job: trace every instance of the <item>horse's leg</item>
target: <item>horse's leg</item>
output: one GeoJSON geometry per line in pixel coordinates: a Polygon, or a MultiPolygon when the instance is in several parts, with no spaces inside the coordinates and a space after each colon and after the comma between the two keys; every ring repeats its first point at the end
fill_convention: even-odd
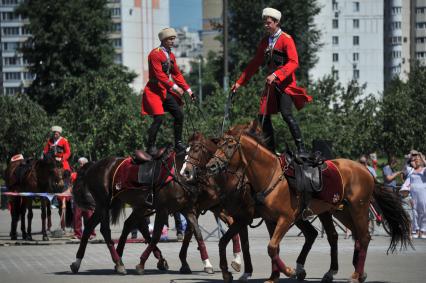
{"type": "MultiPolygon", "coordinates": [[[[240,239],[239,234],[237,234],[232,237],[233,247],[233,259],[231,263],[231,266],[235,271],[240,272],[241,268],[241,252],[240,239]]],[[[215,208],[210,210],[214,213],[214,214],[216,218],[220,218],[222,221],[226,223],[228,227],[234,222],[233,218],[225,213],[220,207],[215,208]]]]}
{"type": "Polygon", "coordinates": [[[42,233],[43,241],[47,241],[49,240],[46,229],[46,209],[48,205],[48,201],[42,198],[40,202],[41,204],[41,210],[42,228],[42,233]]]}
{"type": "MultiPolygon", "coordinates": [[[[272,260],[271,261],[271,265],[272,267],[271,274],[267,281],[265,282],[278,282],[280,277],[280,271],[276,263],[272,260]]],[[[276,224],[275,222],[266,221],[265,219],[265,223],[269,234],[270,239],[272,236],[275,230],[276,224]]]]}
{"type": "Polygon", "coordinates": [[[33,210],[32,208],[33,204],[33,200],[29,198],[27,204],[27,212],[28,210],[27,219],[27,240],[32,241],[32,228],[33,210]]]}
{"type": "MultiPolygon", "coordinates": [[[[101,219],[100,220],[101,224],[100,231],[103,237],[110,252],[112,259],[115,264],[115,271],[120,274],[124,274],[123,275],[127,273],[126,271],[123,263],[114,246],[114,243],[111,236],[110,221],[109,211],[103,211],[103,215],[101,215],[101,219]]],[[[87,233],[90,235],[93,229],[89,229],[87,233]]],[[[86,233],[86,227],[85,226],[83,234],[86,233]]]]}
{"type": "Polygon", "coordinates": [[[47,231],[51,231],[52,224],[51,211],[51,203],[50,201],[46,199],[45,202],[46,202],[45,206],[46,204],[47,220],[47,231]]]}
{"type": "MultiPolygon", "coordinates": [[[[248,282],[248,279],[252,276],[253,270],[253,269],[250,252],[249,247],[248,231],[247,224],[243,225],[242,224],[239,234],[241,238],[241,242],[242,246],[244,263],[244,272],[242,276],[239,279],[240,282],[248,282]]],[[[233,239],[233,241],[235,237],[234,235],[233,239]]]]}
{"type": "Polygon", "coordinates": [[[70,267],[73,273],[77,273],[80,267],[82,259],[83,259],[88,241],[91,233],[99,223],[101,219],[101,207],[97,207],[94,212],[92,216],[87,222],[87,226],[84,227],[83,235],[82,236],[76,256],[76,261],[71,264],[70,267]]]}
{"type": "Polygon", "coordinates": [[[318,235],[318,232],[314,227],[309,221],[305,221],[299,220],[295,222],[295,225],[300,229],[304,236],[305,240],[304,244],[300,253],[296,261],[296,275],[297,279],[302,281],[304,280],[306,276],[306,272],[304,268],[304,265],[306,261],[307,256],[312,247],[313,244],[318,235]]]}
{"type": "Polygon", "coordinates": [[[324,283],[329,283],[333,282],[333,277],[337,274],[338,270],[338,244],[337,246],[338,239],[338,235],[334,225],[331,213],[326,212],[319,215],[319,218],[322,224],[327,235],[327,239],[330,245],[330,252],[331,258],[330,267],[328,271],[324,275],[321,282],[324,283]]]}
{"type": "Polygon", "coordinates": [[[124,223],[122,232],[120,236],[118,244],[116,250],[121,259],[122,255],[123,257],[123,253],[127,238],[129,234],[133,229],[137,227],[137,221],[138,223],[137,215],[134,210],[133,210],[130,216],[126,219],[124,223]]]}
{"type": "Polygon", "coordinates": [[[11,230],[10,234],[11,240],[17,240],[17,226],[19,221],[20,213],[20,207],[21,197],[13,197],[11,201],[12,205],[11,206],[11,230]]]}
{"type": "Polygon", "coordinates": [[[26,218],[27,204],[28,200],[26,197],[22,197],[21,205],[20,208],[21,228],[22,238],[23,240],[27,240],[26,227],[26,218]]]}
{"type": "Polygon", "coordinates": [[[268,254],[272,260],[278,268],[280,272],[284,273],[286,276],[291,277],[295,274],[294,270],[291,268],[286,266],[282,260],[279,255],[279,245],[282,239],[289,228],[291,223],[293,222],[292,219],[288,219],[287,217],[279,216],[276,227],[274,231],[271,239],[268,245],[268,254]]]}
{"type": "Polygon", "coordinates": [[[364,270],[368,246],[370,241],[371,237],[368,230],[368,203],[366,209],[362,206],[358,207],[352,206],[353,210],[351,212],[353,222],[355,229],[353,232],[355,233],[355,237],[354,252],[353,263],[355,270],[350,279],[352,283],[357,283],[364,282],[367,276],[364,270]]]}
{"type": "MultiPolygon", "coordinates": [[[[147,243],[151,242],[151,237],[149,231],[149,219],[147,219],[144,215],[138,218],[138,228],[147,243]]],[[[157,245],[154,248],[153,253],[156,259],[158,259],[157,266],[158,269],[164,271],[168,270],[169,268],[168,264],[166,260],[163,256],[160,249],[159,249],[157,245]]]]}
{"type": "Polygon", "coordinates": [[[181,248],[179,253],[179,257],[181,262],[181,267],[179,271],[182,274],[191,274],[192,272],[189,265],[187,261],[187,253],[190,241],[194,233],[194,229],[193,229],[192,225],[187,225],[187,226],[181,248]]]}
{"type": "Polygon", "coordinates": [[[160,240],[163,227],[167,221],[167,219],[168,215],[167,210],[159,210],[161,211],[157,211],[155,218],[153,236],[150,242],[147,247],[142,254],[140,258],[140,262],[136,267],[136,272],[141,275],[144,274],[144,269],[145,263],[148,258],[150,254],[155,248],[159,241],[160,240]]]}
{"type": "Polygon", "coordinates": [[[232,282],[233,278],[231,273],[228,271],[228,267],[226,255],[226,249],[227,245],[234,235],[236,235],[241,230],[242,224],[239,222],[234,222],[228,229],[226,233],[220,238],[219,243],[220,268],[221,269],[224,282],[232,282]]]}
{"type": "Polygon", "coordinates": [[[198,244],[198,248],[200,252],[200,255],[204,265],[204,271],[209,274],[213,274],[214,272],[213,268],[210,262],[208,254],[202,235],[201,231],[199,227],[196,215],[191,212],[186,214],[186,218],[190,223],[194,230],[194,234],[198,244]]]}

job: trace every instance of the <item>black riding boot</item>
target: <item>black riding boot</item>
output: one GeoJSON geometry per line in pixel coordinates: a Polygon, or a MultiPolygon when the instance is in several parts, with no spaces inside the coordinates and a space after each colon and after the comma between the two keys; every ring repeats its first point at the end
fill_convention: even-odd
{"type": "Polygon", "coordinates": [[[184,153],[185,153],[186,149],[187,146],[182,142],[183,121],[183,114],[181,117],[177,118],[175,118],[174,127],[175,146],[175,150],[178,155],[184,153]]]}
{"type": "Polygon", "coordinates": [[[150,127],[147,132],[148,132],[148,137],[146,141],[146,150],[148,154],[152,155],[156,155],[158,151],[155,145],[157,134],[161,126],[162,122],[162,115],[158,115],[153,117],[153,121],[150,127]]]}
{"type": "Polygon", "coordinates": [[[266,115],[264,118],[263,115],[259,115],[258,118],[259,123],[261,123],[262,127],[263,136],[266,144],[266,146],[271,152],[275,153],[275,144],[274,131],[270,115],[266,115]]]}
{"type": "Polygon", "coordinates": [[[306,152],[305,147],[300,129],[298,124],[295,118],[291,115],[290,115],[285,118],[293,138],[295,142],[297,148],[297,152],[300,154],[302,154],[306,152]]]}

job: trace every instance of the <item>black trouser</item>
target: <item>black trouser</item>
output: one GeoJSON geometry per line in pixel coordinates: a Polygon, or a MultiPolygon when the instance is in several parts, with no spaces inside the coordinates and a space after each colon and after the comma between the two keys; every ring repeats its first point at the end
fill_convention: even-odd
{"type": "MultiPolygon", "coordinates": [[[[182,141],[182,136],[184,115],[180,107],[174,97],[169,93],[167,93],[166,98],[163,102],[163,106],[164,110],[172,115],[174,119],[174,134],[175,144],[182,141]]],[[[156,141],[157,135],[163,121],[163,115],[154,115],[152,124],[148,130],[148,138],[146,144],[147,148],[154,146],[156,141]]]]}
{"type": "MultiPolygon", "coordinates": [[[[304,146],[300,129],[296,120],[292,114],[292,110],[293,102],[289,95],[282,93],[284,94],[277,94],[277,102],[278,108],[281,114],[283,119],[287,124],[290,130],[292,136],[296,144],[298,150],[304,150],[304,146]]],[[[275,152],[274,131],[270,115],[265,115],[264,121],[262,127],[267,146],[271,151],[275,152]]],[[[258,119],[262,124],[263,115],[259,115],[258,119]]]]}

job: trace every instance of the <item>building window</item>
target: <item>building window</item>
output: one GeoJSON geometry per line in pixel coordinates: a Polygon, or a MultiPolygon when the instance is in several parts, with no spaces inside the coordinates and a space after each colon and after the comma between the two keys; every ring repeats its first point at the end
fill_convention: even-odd
{"type": "Polygon", "coordinates": [[[337,29],[338,27],[338,19],[333,19],[332,22],[332,27],[333,29],[337,29]]]}
{"type": "Polygon", "coordinates": [[[2,30],[2,35],[5,36],[15,36],[19,35],[19,27],[3,27],[2,30]]]}
{"type": "Polygon", "coordinates": [[[338,9],[338,4],[337,0],[333,0],[332,3],[332,7],[333,11],[337,11],[338,9]]]}
{"type": "Polygon", "coordinates": [[[1,15],[1,19],[4,21],[15,21],[19,20],[19,15],[17,13],[13,12],[2,12],[1,15]]]}
{"type": "Polygon", "coordinates": [[[27,80],[34,80],[35,76],[35,75],[29,72],[24,72],[23,75],[24,75],[24,79],[27,80]]]}
{"type": "Polygon", "coordinates": [[[22,32],[21,30],[22,34],[23,35],[30,35],[31,33],[29,29],[30,28],[25,26],[23,27],[22,28],[22,32]]]}
{"type": "Polygon", "coordinates": [[[8,95],[13,95],[17,94],[21,92],[21,88],[17,87],[6,87],[5,90],[5,94],[8,95]]]}
{"type": "Polygon", "coordinates": [[[18,49],[20,48],[20,43],[18,42],[4,42],[2,46],[2,50],[5,52],[14,52],[18,49]]]}
{"type": "Polygon", "coordinates": [[[426,28],[426,22],[417,22],[416,25],[417,30],[418,29],[422,29],[426,28]]]}
{"type": "Polygon", "coordinates": [[[359,12],[360,10],[360,3],[358,2],[353,2],[353,12],[359,12]]]}
{"type": "Polygon", "coordinates": [[[117,64],[122,64],[122,54],[120,53],[116,53],[114,56],[114,62],[117,64]]]}
{"type": "Polygon", "coordinates": [[[401,29],[401,23],[399,20],[398,22],[394,22],[390,23],[390,30],[396,30],[401,29]]]}
{"type": "Polygon", "coordinates": [[[426,7],[417,7],[416,10],[416,14],[424,14],[426,9],[426,7]]]}
{"type": "Polygon", "coordinates": [[[353,19],[353,27],[354,29],[358,29],[359,27],[359,19],[353,19]]]}
{"type": "Polygon", "coordinates": [[[19,1],[20,0],[2,0],[2,5],[17,5],[19,1]]]}
{"type": "Polygon", "coordinates": [[[114,48],[120,48],[122,47],[122,43],[121,38],[115,38],[117,39],[112,39],[112,44],[114,48]]]}
{"type": "Polygon", "coordinates": [[[426,54],[426,52],[416,52],[416,59],[421,59],[425,58],[426,54]]]}
{"type": "Polygon", "coordinates": [[[121,14],[121,9],[119,8],[111,8],[111,16],[114,17],[119,17],[121,14]]]}
{"type": "Polygon", "coordinates": [[[111,27],[111,31],[114,32],[120,32],[121,30],[121,23],[112,23],[111,27]]]}
{"type": "Polygon", "coordinates": [[[400,36],[394,36],[390,38],[390,44],[394,45],[398,45],[402,44],[402,37],[400,36]]]}
{"type": "Polygon", "coordinates": [[[333,62],[338,62],[339,60],[339,54],[338,53],[334,53],[333,52],[332,57],[333,62]]]}
{"type": "Polygon", "coordinates": [[[353,36],[353,44],[354,46],[358,46],[359,44],[359,36],[353,36]]]}
{"type": "Polygon", "coordinates": [[[332,39],[332,44],[334,45],[338,45],[339,44],[339,40],[338,36],[333,36],[332,39]]]}
{"type": "Polygon", "coordinates": [[[4,66],[15,66],[19,65],[19,60],[20,62],[19,58],[15,57],[5,57],[3,61],[4,62],[4,66]]]}
{"type": "Polygon", "coordinates": [[[359,61],[359,53],[355,52],[357,53],[353,53],[353,61],[355,62],[359,61]]]}
{"type": "Polygon", "coordinates": [[[339,74],[338,70],[334,70],[333,68],[332,72],[332,76],[334,80],[339,80],[339,74]]]}
{"type": "Polygon", "coordinates": [[[354,69],[353,72],[353,78],[354,80],[358,80],[359,78],[359,74],[360,76],[359,71],[358,69],[354,69]]]}
{"type": "Polygon", "coordinates": [[[21,75],[20,72],[4,72],[4,79],[7,80],[19,80],[21,79],[21,75]]]}
{"type": "Polygon", "coordinates": [[[392,15],[396,15],[401,14],[402,8],[403,7],[392,7],[392,15]]]}

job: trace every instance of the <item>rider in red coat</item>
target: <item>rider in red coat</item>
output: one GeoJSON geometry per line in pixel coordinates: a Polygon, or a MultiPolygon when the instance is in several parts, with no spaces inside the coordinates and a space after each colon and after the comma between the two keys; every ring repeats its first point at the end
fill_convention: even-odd
{"type": "Polygon", "coordinates": [[[171,51],[177,34],[173,28],[167,28],[160,31],[159,36],[161,43],[160,47],[153,49],[148,56],[149,72],[149,80],[144,89],[142,100],[142,107],[141,111],[142,115],[151,115],[154,119],[148,131],[148,137],[146,141],[147,152],[153,155],[158,151],[155,145],[157,135],[162,123],[165,110],[174,117],[174,130],[175,148],[177,152],[182,152],[186,148],[182,141],[183,121],[184,117],[181,106],[183,104],[182,97],[186,91],[192,98],[193,94],[189,86],[186,82],[177,65],[175,56],[171,51]]]}
{"type": "Polygon", "coordinates": [[[61,136],[62,132],[62,128],[59,126],[52,126],[51,130],[53,135],[48,140],[44,148],[43,153],[47,155],[49,151],[53,151],[55,158],[61,161],[63,166],[64,172],[64,181],[69,185],[69,180],[71,173],[71,169],[68,160],[71,155],[71,151],[69,143],[67,139],[61,136]]]}
{"type": "Polygon", "coordinates": [[[291,36],[281,30],[280,25],[281,14],[278,10],[271,8],[264,8],[262,15],[264,26],[269,35],[262,39],[257,49],[256,55],[250,62],[239,78],[232,87],[232,91],[236,91],[242,85],[246,84],[250,79],[258,70],[263,63],[268,71],[268,75],[266,79],[266,85],[261,97],[259,113],[259,120],[263,122],[262,126],[266,141],[270,150],[275,151],[274,132],[270,115],[275,114],[279,111],[287,124],[294,139],[299,153],[305,152],[304,144],[299,126],[292,114],[292,107],[293,103],[299,111],[308,102],[313,99],[306,94],[305,88],[297,87],[295,72],[299,65],[298,56],[294,41],[291,36]]]}

